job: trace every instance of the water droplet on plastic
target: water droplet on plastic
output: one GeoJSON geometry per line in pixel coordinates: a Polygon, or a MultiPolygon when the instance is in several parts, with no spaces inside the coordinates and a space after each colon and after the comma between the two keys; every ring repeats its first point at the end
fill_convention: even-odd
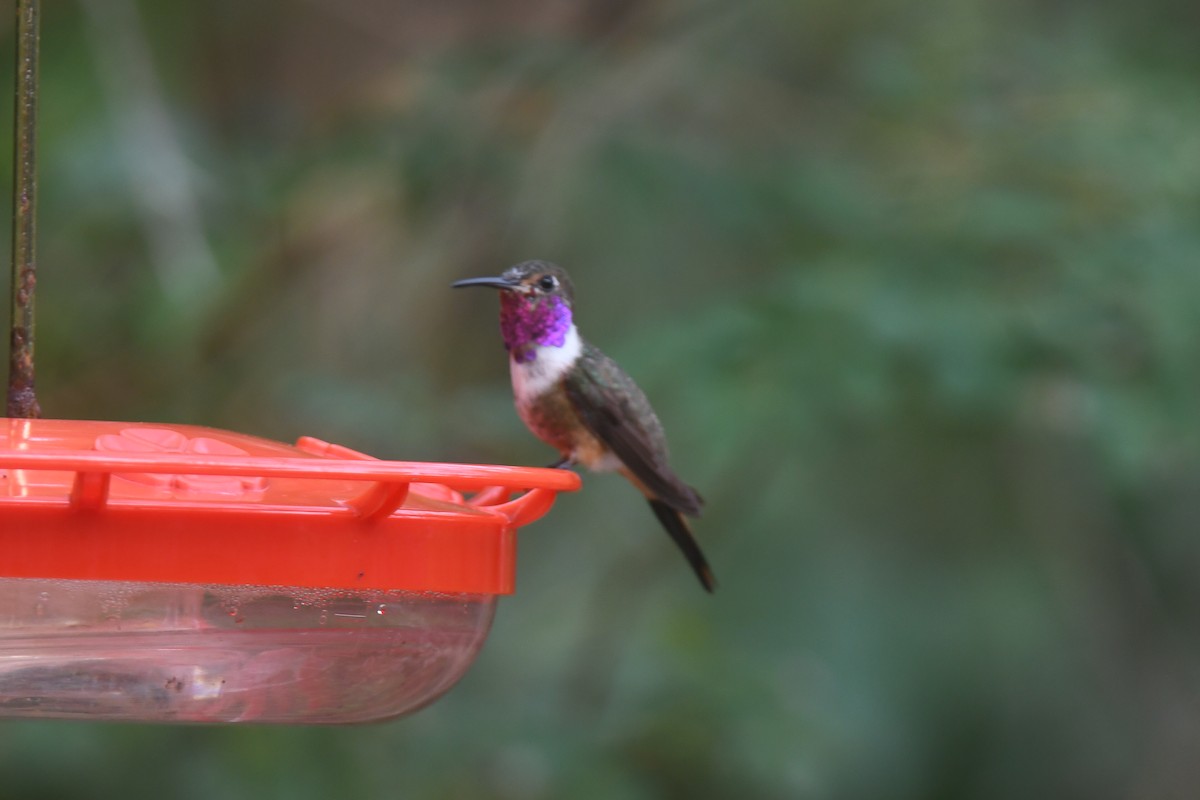
{"type": "Polygon", "coordinates": [[[318,620],[318,624],[322,626],[327,625],[329,613],[328,610],[321,610],[318,620]]]}

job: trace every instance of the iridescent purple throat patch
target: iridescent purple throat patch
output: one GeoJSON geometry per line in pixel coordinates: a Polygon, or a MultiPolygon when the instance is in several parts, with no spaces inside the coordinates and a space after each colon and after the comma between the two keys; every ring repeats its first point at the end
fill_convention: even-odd
{"type": "Polygon", "coordinates": [[[500,321],[501,329],[506,348],[518,363],[527,363],[536,359],[536,347],[541,346],[562,347],[572,324],[571,308],[559,297],[530,298],[517,294],[502,293],[500,321]]]}

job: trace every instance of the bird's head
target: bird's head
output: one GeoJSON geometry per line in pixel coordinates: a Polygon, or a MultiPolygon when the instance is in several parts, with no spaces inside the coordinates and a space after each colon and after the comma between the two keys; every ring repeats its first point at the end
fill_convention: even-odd
{"type": "Polygon", "coordinates": [[[514,359],[520,363],[535,360],[538,347],[562,347],[572,327],[573,286],[565,270],[553,263],[535,260],[520,263],[509,268],[497,277],[487,277],[459,280],[452,285],[456,288],[483,286],[499,289],[501,302],[501,329],[506,347],[514,359]]]}

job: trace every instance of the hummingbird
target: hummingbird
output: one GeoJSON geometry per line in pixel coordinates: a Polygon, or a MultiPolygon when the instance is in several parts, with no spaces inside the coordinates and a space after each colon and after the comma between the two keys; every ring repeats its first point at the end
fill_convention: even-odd
{"type": "Polygon", "coordinates": [[[497,277],[482,277],[455,281],[453,288],[480,286],[500,289],[500,328],[509,359],[516,411],[533,434],[559,451],[561,458],[551,466],[559,468],[580,464],[594,471],[618,471],[644,494],[658,519],[684,555],[705,589],[711,593],[716,585],[715,577],[684,517],[698,517],[704,501],[697,491],[682,481],[668,465],[668,449],[663,427],[642,390],[612,359],[581,338],[574,321],[574,290],[566,271],[554,263],[536,260],[515,264],[497,277]]]}

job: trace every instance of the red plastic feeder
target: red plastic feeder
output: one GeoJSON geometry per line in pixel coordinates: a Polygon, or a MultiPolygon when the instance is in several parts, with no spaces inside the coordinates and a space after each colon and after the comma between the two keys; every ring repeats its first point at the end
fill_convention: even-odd
{"type": "Polygon", "coordinates": [[[545,515],[558,492],[578,489],[580,477],[567,470],[383,461],[315,439],[301,438],[294,447],[230,432],[180,425],[7,419],[0,422],[0,716],[211,722],[342,723],[380,720],[411,712],[440,696],[462,676],[487,637],[498,596],[514,591],[516,529],[545,515]]]}

